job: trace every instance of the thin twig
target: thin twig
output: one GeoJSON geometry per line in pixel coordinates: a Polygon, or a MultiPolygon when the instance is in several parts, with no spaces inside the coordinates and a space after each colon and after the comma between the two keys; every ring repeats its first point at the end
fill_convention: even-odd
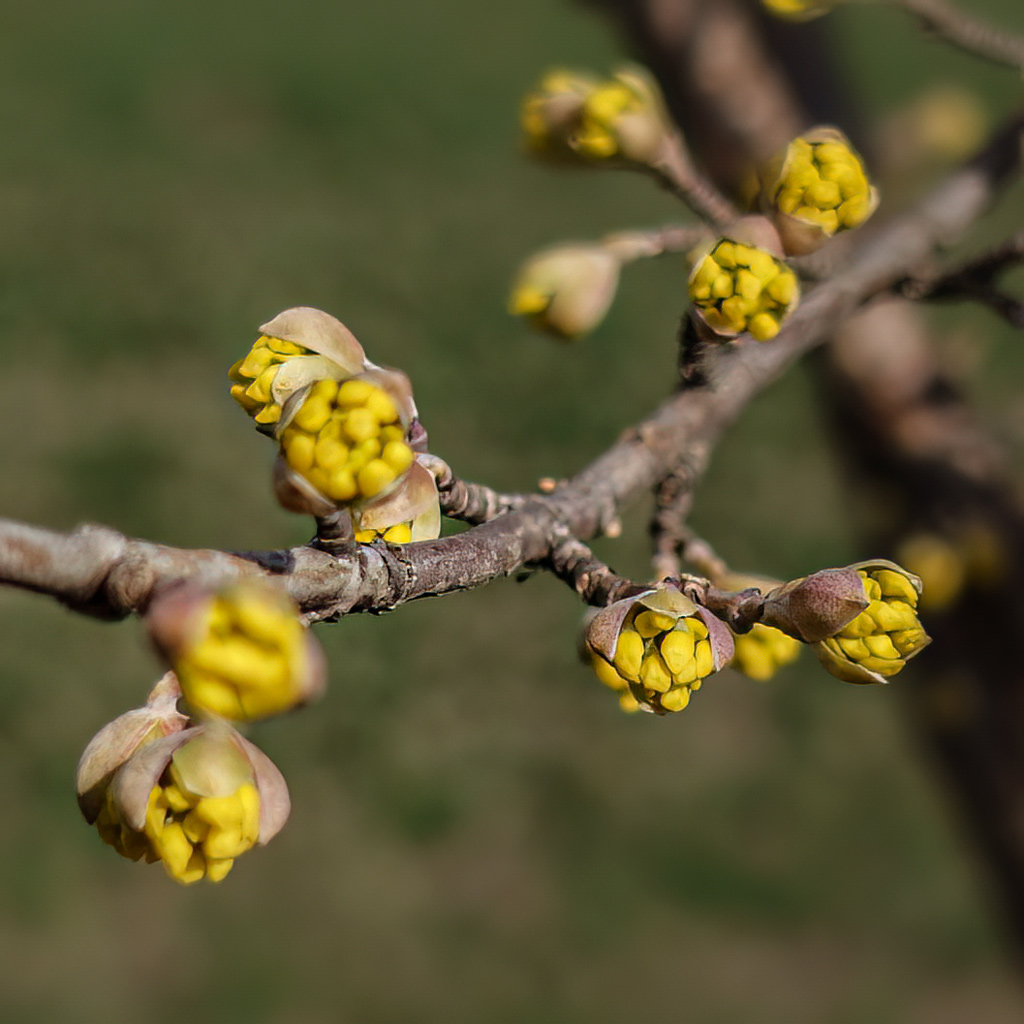
{"type": "Polygon", "coordinates": [[[739,217],[739,211],[714,185],[711,181],[698,171],[689,154],[681,135],[674,132],[667,135],[659,158],[653,161],[648,168],[658,182],[665,188],[684,202],[691,210],[718,230],[723,231],[739,217]]]}
{"type": "Polygon", "coordinates": [[[649,529],[653,545],[652,564],[656,580],[679,577],[682,569],[680,550],[689,532],[684,524],[692,505],[692,491],[684,470],[672,470],[656,487],[655,506],[649,529]]]}
{"type": "Polygon", "coordinates": [[[937,36],[963,50],[990,61],[1016,69],[1024,68],[1024,38],[1002,29],[990,25],[942,0],[861,0],[861,2],[881,2],[904,10],[919,19],[923,27],[937,36]]]}
{"type": "Polygon", "coordinates": [[[508,511],[522,506],[528,498],[524,495],[500,493],[484,485],[463,480],[454,474],[447,462],[435,455],[421,455],[420,462],[434,475],[440,499],[442,513],[451,518],[477,525],[487,522],[508,511]]]}
{"type": "Polygon", "coordinates": [[[616,254],[624,264],[640,259],[657,257],[666,254],[687,252],[706,239],[710,240],[713,236],[705,226],[668,224],[654,229],[616,232],[603,237],[600,243],[603,247],[616,254]]]}
{"type": "Polygon", "coordinates": [[[555,575],[573,588],[581,599],[589,605],[604,606],[618,599],[642,592],[646,587],[616,573],[605,564],[595,557],[588,546],[574,537],[567,537],[553,545],[548,561],[548,566],[555,575]]]}

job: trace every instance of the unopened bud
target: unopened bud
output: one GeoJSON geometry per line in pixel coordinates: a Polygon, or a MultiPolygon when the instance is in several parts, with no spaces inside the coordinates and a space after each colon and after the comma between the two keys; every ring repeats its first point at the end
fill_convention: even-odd
{"type": "Polygon", "coordinates": [[[617,70],[612,78],[604,81],[563,71],[554,72],[545,77],[537,90],[526,97],[522,108],[521,121],[529,150],[541,156],[558,160],[575,160],[590,163],[617,161],[648,165],[658,159],[672,128],[658,87],[646,72],[636,67],[617,70]]]}
{"type": "Polygon", "coordinates": [[[642,594],[616,602],[599,611],[585,628],[584,643],[592,656],[598,676],[605,684],[621,691],[622,687],[613,681],[616,676],[626,686],[641,708],[660,714],[682,710],[689,702],[691,694],[700,688],[704,679],[725,665],[733,655],[732,637],[727,627],[706,609],[697,605],[670,583],[642,594]]]}
{"type": "Polygon", "coordinates": [[[234,859],[257,844],[264,845],[285,824],[290,808],[287,786],[279,771],[261,751],[227,726],[220,723],[190,728],[143,747],[121,767],[114,776],[96,823],[102,839],[124,856],[134,860],[161,861],[169,875],[186,886],[204,878],[217,883],[232,869],[234,859]]]}
{"type": "Polygon", "coordinates": [[[689,280],[689,292],[696,313],[714,334],[729,339],[748,332],[758,341],[768,341],[778,333],[781,324],[799,303],[799,284],[793,271],[768,250],[723,237],[702,259],[696,261],[689,280]]]}
{"type": "Polygon", "coordinates": [[[599,245],[580,244],[555,247],[536,254],[523,265],[518,274],[509,301],[509,312],[526,318],[536,327],[568,340],[580,337],[590,332],[601,323],[614,299],[619,279],[620,261],[611,251],[599,245]]]}
{"type": "Polygon", "coordinates": [[[860,156],[854,151],[845,135],[836,128],[821,125],[792,141],[762,172],[761,202],[765,212],[773,217],[787,253],[798,256],[813,251],[838,232],[858,227],[870,217],[878,205],[878,193],[868,180],[860,156]]]}
{"type": "Polygon", "coordinates": [[[178,675],[185,700],[197,711],[237,721],[249,721],[280,713],[309,702],[323,692],[326,676],[325,661],[319,644],[299,620],[296,605],[282,589],[253,580],[245,580],[225,586],[215,592],[191,585],[178,586],[153,602],[147,618],[151,639],[178,675]]]}

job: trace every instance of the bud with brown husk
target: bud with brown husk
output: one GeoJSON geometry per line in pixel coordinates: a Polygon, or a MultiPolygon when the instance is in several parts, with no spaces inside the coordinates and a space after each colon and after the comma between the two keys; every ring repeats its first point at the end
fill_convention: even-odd
{"type": "Polygon", "coordinates": [[[839,678],[851,683],[882,683],[905,667],[907,661],[918,654],[930,641],[916,615],[921,589],[920,579],[894,563],[884,560],[873,560],[838,569],[828,569],[791,582],[766,595],[762,620],[805,642],[814,644],[824,667],[839,678]]]}

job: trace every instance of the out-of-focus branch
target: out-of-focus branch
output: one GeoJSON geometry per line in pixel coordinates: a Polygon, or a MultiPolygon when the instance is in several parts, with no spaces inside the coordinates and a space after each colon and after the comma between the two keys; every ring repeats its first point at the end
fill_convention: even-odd
{"type": "Polygon", "coordinates": [[[908,299],[937,301],[967,299],[981,302],[989,306],[1016,328],[1024,328],[1024,302],[1001,291],[995,284],[995,280],[1003,271],[1024,261],[1024,233],[1020,233],[978,257],[952,270],[928,278],[910,278],[897,284],[898,292],[908,299]]]}
{"type": "Polygon", "coordinates": [[[681,135],[677,131],[667,135],[659,157],[647,167],[656,181],[686,204],[692,211],[722,232],[739,217],[739,213],[735,207],[695,165],[681,135]]]}
{"type": "Polygon", "coordinates": [[[652,258],[667,254],[687,252],[702,241],[713,237],[705,226],[675,225],[669,224],[654,229],[616,232],[608,235],[601,239],[601,245],[618,256],[625,263],[647,258],[652,258]]]}
{"type": "MultiPolygon", "coordinates": [[[[944,0],[880,0],[889,5],[903,9],[918,19],[926,30],[961,49],[990,61],[1019,70],[1024,68],[1024,39],[1008,31],[994,27],[963,11],[944,0]]],[[[862,0],[862,2],[878,2],[878,0],[862,0]]]]}

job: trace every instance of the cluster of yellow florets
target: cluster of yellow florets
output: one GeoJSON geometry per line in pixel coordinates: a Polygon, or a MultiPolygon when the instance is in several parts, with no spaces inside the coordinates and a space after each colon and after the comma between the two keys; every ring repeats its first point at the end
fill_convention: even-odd
{"type": "Polygon", "coordinates": [[[868,180],[861,160],[841,135],[834,133],[834,137],[815,142],[813,137],[795,139],[788,148],[783,167],[776,181],[770,184],[769,202],[781,212],[805,223],[819,226],[825,235],[830,236],[841,230],[856,228],[870,216],[876,205],[875,193],[868,180]]]}
{"type": "Polygon", "coordinates": [[[802,646],[801,642],[772,627],[757,622],[748,633],[736,635],[734,640],[735,650],[731,667],[752,679],[763,681],[771,678],[782,667],[793,662],[798,658],[802,646]]]}
{"type": "Polygon", "coordinates": [[[230,391],[232,396],[259,425],[271,426],[280,420],[282,407],[274,401],[271,389],[276,375],[282,363],[293,357],[312,353],[296,343],[264,335],[261,335],[244,358],[233,365],[229,371],[229,378],[233,382],[230,391]]]}
{"type": "Polygon", "coordinates": [[[699,689],[704,679],[715,671],[713,654],[706,624],[696,615],[677,617],[638,606],[625,620],[617,642],[614,658],[610,663],[600,657],[595,657],[595,668],[600,679],[613,688],[630,687],[633,695],[639,702],[659,711],[679,711],[687,706],[692,692],[699,689]]]}
{"type": "Polygon", "coordinates": [[[144,834],[156,859],[161,860],[168,874],[182,884],[191,884],[205,877],[215,882],[224,878],[232,868],[234,859],[255,846],[259,835],[259,794],[252,780],[244,782],[231,792],[220,796],[201,795],[189,788],[172,758],[159,785],[152,788],[147,805],[144,834]]]}
{"type": "Polygon", "coordinates": [[[768,341],[777,334],[781,323],[795,306],[799,298],[799,286],[794,272],[768,251],[723,238],[695,267],[689,282],[689,293],[697,312],[714,332],[727,336],[734,336],[748,332],[758,341],[768,341]]]}
{"type": "Polygon", "coordinates": [[[867,673],[880,677],[889,677],[901,671],[909,658],[919,652],[928,642],[928,638],[917,617],[919,593],[906,575],[889,569],[858,570],[869,605],[832,638],[821,642],[818,646],[825,667],[840,678],[855,682],[872,681],[862,677],[867,673]]]}
{"type": "Polygon", "coordinates": [[[290,468],[303,477],[321,493],[337,503],[351,503],[373,498],[383,493],[411,467],[415,457],[405,438],[405,433],[395,403],[384,390],[364,380],[351,379],[340,384],[329,379],[314,384],[305,400],[281,435],[282,452],[290,468]]]}
{"type": "Polygon", "coordinates": [[[307,633],[291,601],[267,588],[242,585],[224,589],[198,609],[189,640],[180,647],[172,660],[185,698],[196,709],[236,721],[248,721],[284,712],[302,701],[305,683],[310,670],[307,633]]]}

